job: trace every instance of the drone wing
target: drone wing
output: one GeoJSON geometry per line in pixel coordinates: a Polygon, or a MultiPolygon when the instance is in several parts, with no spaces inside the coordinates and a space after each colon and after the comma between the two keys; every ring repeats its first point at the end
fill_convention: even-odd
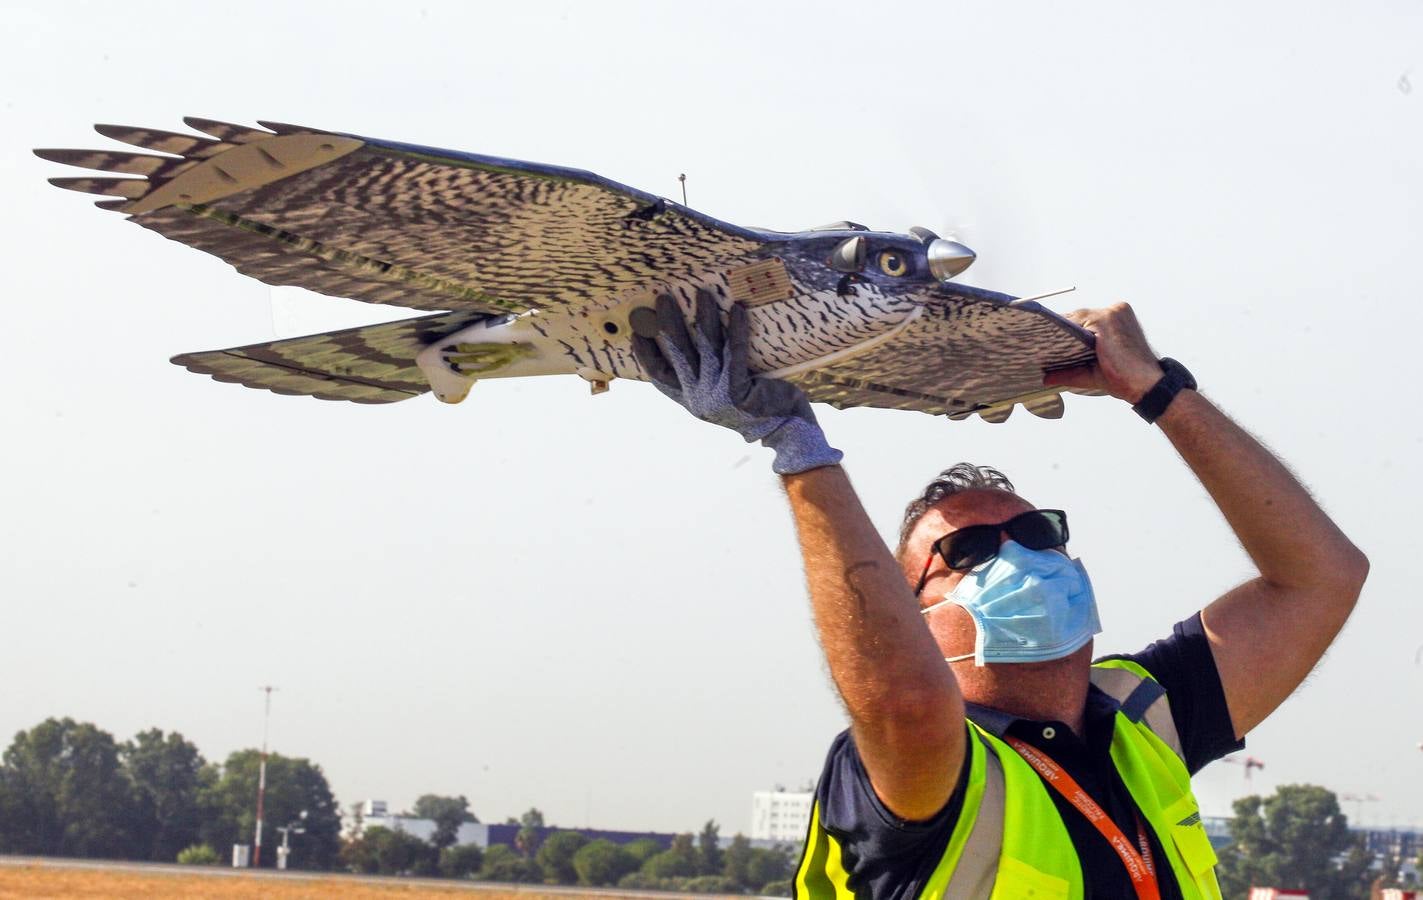
{"type": "Polygon", "coordinates": [[[804,388],[811,399],[840,408],[861,406],[914,410],[961,419],[976,413],[990,422],[1003,422],[1019,403],[1038,416],[1057,419],[1064,411],[1059,388],[1043,388],[1043,373],[1091,363],[1094,358],[1093,335],[1034,301],[1016,301],[1007,295],[953,284],[931,289],[920,297],[922,312],[893,337],[865,351],[790,377],[804,388]]]}
{"type": "Polygon", "coordinates": [[[570,306],[656,278],[675,277],[746,256],[762,244],[767,234],[731,225],[584,171],[424,147],[276,123],[258,129],[190,117],[183,121],[211,138],[123,126],[95,126],[102,135],[168,156],[85,150],[36,150],[45,159],[126,176],[50,179],[56,186],[113,197],[97,205],[128,214],[135,223],[222,258],[243,273],[272,285],[293,285],[329,295],[426,310],[495,313],[561,305],[570,306]]]}

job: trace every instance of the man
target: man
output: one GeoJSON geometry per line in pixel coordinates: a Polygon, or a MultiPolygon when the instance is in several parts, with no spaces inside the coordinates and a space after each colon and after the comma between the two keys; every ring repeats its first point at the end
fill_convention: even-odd
{"type": "Polygon", "coordinates": [[[908,510],[898,552],[892,555],[874,529],[801,393],[790,385],[748,375],[746,311],[734,306],[724,328],[713,297],[696,299],[691,329],[670,297],[634,320],[636,353],[657,387],[695,414],[771,447],[796,521],[818,634],[851,726],[833,743],[817,792],[813,822],[796,884],[799,897],[1218,898],[1211,853],[1188,776],[1233,749],[1302,682],[1340,630],[1360,592],[1369,564],[1277,459],[1201,395],[1182,366],[1155,356],[1126,304],[1068,315],[1097,336],[1095,365],[1046,376],[1044,384],[1099,390],[1128,403],[1162,431],[1209,493],[1258,569],[1258,576],[1230,590],[1140,654],[1091,664],[1097,609],[1085,571],[1066,556],[1066,514],[1035,509],[996,471],[963,465],[945,471],[908,510]],[[1258,665],[1261,647],[1271,648],[1270,665],[1258,665]]]}

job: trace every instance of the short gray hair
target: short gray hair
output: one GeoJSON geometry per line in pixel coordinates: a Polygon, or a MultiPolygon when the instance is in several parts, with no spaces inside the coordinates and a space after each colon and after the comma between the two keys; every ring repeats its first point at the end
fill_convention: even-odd
{"type": "Polygon", "coordinates": [[[1015,489],[1008,477],[995,468],[960,462],[940,472],[923,490],[921,495],[907,505],[901,525],[896,556],[902,555],[911,532],[930,507],[948,497],[964,492],[978,490],[995,490],[1017,495],[1015,489]]]}

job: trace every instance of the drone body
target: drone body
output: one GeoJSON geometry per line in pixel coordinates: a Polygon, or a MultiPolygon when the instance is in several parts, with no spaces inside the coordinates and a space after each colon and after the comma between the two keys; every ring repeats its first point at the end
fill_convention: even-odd
{"type": "Polygon", "coordinates": [[[432,312],[412,319],[231,349],[179,355],[173,362],[215,378],[284,393],[368,403],[392,402],[429,391],[457,403],[480,378],[576,373],[600,392],[615,378],[646,380],[631,351],[631,313],[666,292],[689,309],[697,288],[709,289],[725,308],[739,301],[749,309],[754,370],[798,382],[812,399],[838,406],[873,406],[1003,421],[1017,403],[1051,418],[1063,411],[1057,390],[1042,388],[1042,373],[1091,361],[1091,335],[1038,305],[950,281],[974,259],[969,249],[919,228],[907,235],[870,231],[849,222],[793,234],[738,227],[586,172],[269,123],[261,130],[191,117],[184,121],[210,138],[119,126],[96,126],[101,134],[169,156],[69,149],[35,151],[48,160],[145,178],[51,178],[57,186],[115,197],[99,203],[158,233],[218,256],[263,282],[432,312]]]}

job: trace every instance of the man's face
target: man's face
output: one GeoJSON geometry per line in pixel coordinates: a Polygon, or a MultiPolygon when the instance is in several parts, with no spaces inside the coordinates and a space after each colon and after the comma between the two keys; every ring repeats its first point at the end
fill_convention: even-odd
{"type": "MultiPolygon", "coordinates": [[[[952,570],[933,549],[933,542],[959,529],[974,525],[1002,523],[1035,507],[1019,496],[998,490],[975,490],[955,494],[929,508],[916,525],[907,542],[901,566],[910,584],[916,584],[927,560],[929,565],[927,579],[918,599],[922,608],[938,602],[956,587],[966,573],[952,570]]],[[[1009,539],[1004,532],[1000,537],[1000,543],[1009,539]]]]}
{"type": "MultiPolygon", "coordinates": [[[[999,524],[1036,507],[1015,494],[988,489],[958,493],[934,505],[919,520],[906,543],[900,566],[911,589],[918,581],[927,557],[931,556],[928,577],[918,598],[921,609],[938,603],[959,584],[966,573],[953,571],[931,547],[942,536],[972,525],[999,524]]],[[[1061,678],[1070,679],[1062,684],[1076,683],[1084,693],[1094,647],[1092,641],[1063,659],[1031,663],[990,664],[978,668],[970,657],[950,664],[965,700],[989,706],[1018,709],[1041,718],[1051,715],[1061,716],[1063,712],[1036,708],[1019,694],[1023,689],[1031,690],[1033,698],[1041,695],[1045,673],[1056,685],[1061,678]]],[[[972,656],[978,634],[972,616],[957,604],[942,604],[923,617],[945,658],[972,656]]],[[[999,533],[1000,544],[1010,539],[1006,533],[999,533]]]]}
{"type": "MultiPolygon", "coordinates": [[[[974,525],[1002,523],[1021,513],[1035,508],[1020,496],[1002,491],[986,489],[955,494],[929,508],[916,525],[906,544],[901,567],[911,588],[917,583],[926,561],[930,556],[928,577],[918,598],[921,609],[939,602],[958,585],[966,573],[952,570],[931,547],[936,540],[958,529],[974,525]]],[[[926,616],[926,622],[945,657],[955,657],[973,653],[976,640],[976,627],[969,613],[957,605],[949,604],[938,608],[926,616]]],[[[1000,542],[1008,539],[1006,534],[1000,534],[1000,542]]],[[[965,665],[974,665],[970,659],[965,665]]]]}

